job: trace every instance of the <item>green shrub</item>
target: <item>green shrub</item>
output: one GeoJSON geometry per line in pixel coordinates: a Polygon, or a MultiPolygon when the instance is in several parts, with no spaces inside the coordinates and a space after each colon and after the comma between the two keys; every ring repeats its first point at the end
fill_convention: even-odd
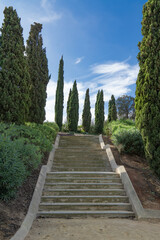
{"type": "Polygon", "coordinates": [[[136,123],[132,120],[126,119],[128,120],[120,119],[122,120],[113,121],[109,123],[105,123],[104,130],[107,135],[112,135],[112,139],[114,144],[123,152],[140,155],[140,156],[144,156],[144,150],[143,141],[140,132],[136,129],[135,124],[136,123]]]}
{"type": "Polygon", "coordinates": [[[9,199],[15,196],[16,191],[18,187],[22,184],[26,177],[26,171],[25,166],[23,162],[20,157],[20,152],[19,145],[8,137],[0,136],[0,197],[5,200],[9,199]]]}
{"type": "Polygon", "coordinates": [[[22,184],[26,178],[33,170],[37,168],[41,161],[42,156],[45,152],[49,152],[52,148],[52,145],[55,139],[57,131],[59,130],[56,124],[52,123],[46,123],[42,125],[31,123],[26,123],[26,125],[20,125],[0,123],[0,198],[6,200],[11,198],[15,196],[18,187],[22,185],[22,184]]]}
{"type": "Polygon", "coordinates": [[[120,145],[121,147],[121,151],[124,152],[132,154],[136,154],[142,156],[144,156],[144,150],[143,141],[140,132],[137,130],[121,130],[123,131],[119,131],[116,135],[115,133],[112,138],[115,145],[118,146],[120,145]]]}

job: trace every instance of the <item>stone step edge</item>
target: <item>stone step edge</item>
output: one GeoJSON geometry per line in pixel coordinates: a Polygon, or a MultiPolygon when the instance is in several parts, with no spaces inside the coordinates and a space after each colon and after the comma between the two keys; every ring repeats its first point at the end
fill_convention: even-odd
{"type": "Polygon", "coordinates": [[[114,195],[107,196],[101,195],[103,196],[99,195],[98,196],[96,195],[84,195],[86,196],[82,195],[71,195],[73,196],[65,195],[51,196],[47,196],[43,195],[41,198],[41,199],[52,198],[50,199],[55,198],[61,198],[59,199],[64,198],[116,198],[114,199],[119,198],[124,198],[128,199],[128,196],[114,195]]]}
{"type": "Polygon", "coordinates": [[[87,185],[92,185],[90,186],[95,185],[101,186],[101,185],[105,186],[109,186],[112,185],[110,186],[114,185],[118,186],[122,186],[122,184],[120,183],[73,183],[67,182],[69,183],[45,183],[45,185],[50,186],[58,186],[65,185],[63,186],[68,185],[75,186],[79,186],[84,185],[82,186],[87,185]]]}
{"type": "Polygon", "coordinates": [[[54,175],[59,174],[99,174],[114,175],[119,175],[117,173],[113,172],[106,172],[96,171],[98,172],[94,171],[61,171],[57,172],[48,172],[47,175],[51,175],[54,174],[52,175],[56,174],[54,175]]]}
{"type": "Polygon", "coordinates": [[[61,177],[57,179],[57,178],[48,177],[47,175],[46,180],[50,179],[48,180],[53,180],[51,179],[56,180],[117,180],[121,179],[119,177],[117,178],[89,178],[91,177],[87,178],[88,177],[83,178],[79,177],[80,178],[76,177],[61,177]]]}
{"type": "Polygon", "coordinates": [[[96,192],[103,191],[109,192],[112,191],[116,191],[114,192],[118,191],[125,192],[125,190],[123,189],[46,189],[44,188],[45,191],[44,192],[54,191],[53,192],[55,191],[56,192],[60,191],[59,192],[65,191],[63,192],[70,192],[71,190],[71,192],[75,191],[75,192],[79,191],[83,191],[87,192],[88,190],[88,192],[92,191],[96,192]]]}
{"type": "Polygon", "coordinates": [[[40,206],[131,206],[131,204],[129,203],[74,203],[76,202],[72,203],[42,203],[41,201],[40,206]]]}
{"type": "Polygon", "coordinates": [[[112,215],[116,214],[119,215],[123,214],[135,216],[134,212],[132,211],[113,211],[109,210],[107,211],[40,211],[39,210],[38,215],[41,214],[39,215],[55,214],[72,214],[70,215],[74,214],[72,215],[77,214],[114,214],[112,215]]]}

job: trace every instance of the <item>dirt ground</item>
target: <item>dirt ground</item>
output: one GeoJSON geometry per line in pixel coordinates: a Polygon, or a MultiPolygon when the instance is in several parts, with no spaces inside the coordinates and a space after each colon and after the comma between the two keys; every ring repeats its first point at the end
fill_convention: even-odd
{"type": "Polygon", "coordinates": [[[147,164],[146,160],[138,156],[134,155],[124,154],[120,154],[117,149],[109,138],[103,137],[105,144],[110,144],[111,149],[117,164],[118,165],[124,165],[125,168],[129,176],[138,196],[144,208],[152,209],[156,210],[160,210],[160,181],[154,174],[150,169],[148,164],[147,164]]]}
{"type": "Polygon", "coordinates": [[[89,218],[85,219],[38,219],[35,221],[29,234],[25,239],[26,240],[85,240],[160,240],[160,222],[155,222],[139,221],[123,219],[89,218]]]}
{"type": "Polygon", "coordinates": [[[32,197],[39,175],[40,169],[41,171],[41,166],[46,164],[48,159],[48,153],[46,153],[39,168],[33,172],[31,176],[27,178],[23,185],[18,190],[16,198],[8,202],[4,202],[0,199],[0,240],[7,240],[11,238],[19,228],[28,210],[32,197]]]}

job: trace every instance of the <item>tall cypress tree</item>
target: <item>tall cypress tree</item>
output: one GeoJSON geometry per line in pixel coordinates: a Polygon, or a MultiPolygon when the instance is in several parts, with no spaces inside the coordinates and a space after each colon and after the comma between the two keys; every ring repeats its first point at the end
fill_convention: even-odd
{"type": "Polygon", "coordinates": [[[109,100],[108,111],[108,120],[109,122],[114,121],[118,120],[117,119],[117,112],[115,98],[113,94],[111,97],[111,100],[109,100]]]}
{"type": "Polygon", "coordinates": [[[111,97],[112,106],[111,107],[111,121],[116,121],[117,119],[117,112],[115,98],[113,94],[111,97]]]}
{"type": "Polygon", "coordinates": [[[112,107],[112,102],[113,101],[109,100],[108,107],[108,122],[111,122],[111,113],[112,109],[111,111],[112,107]]]}
{"type": "Polygon", "coordinates": [[[26,52],[29,69],[29,71],[31,78],[32,87],[30,92],[30,96],[32,100],[32,101],[29,114],[29,119],[28,119],[30,122],[41,123],[45,120],[45,108],[47,95],[46,91],[47,85],[49,81],[50,78],[48,70],[48,61],[46,55],[46,50],[43,46],[43,42],[41,32],[42,28],[42,24],[36,23],[33,24],[35,25],[31,25],[31,28],[27,42],[26,52]]]}
{"type": "Polygon", "coordinates": [[[64,98],[63,94],[64,82],[64,65],[63,56],[62,56],[59,64],[59,68],[58,79],[56,93],[55,111],[55,121],[59,127],[60,129],[61,130],[63,118],[63,102],[64,98]]]}
{"type": "Polygon", "coordinates": [[[99,91],[98,92],[95,106],[95,129],[96,133],[101,133],[103,132],[104,120],[104,105],[103,94],[103,90],[99,91]]]}
{"type": "Polygon", "coordinates": [[[140,51],[138,55],[139,64],[140,68],[137,81],[136,94],[135,102],[136,116],[136,123],[142,135],[145,147],[146,156],[149,161],[151,166],[160,177],[160,54],[159,56],[160,48],[159,34],[160,28],[160,0],[148,0],[148,2],[144,5],[143,9],[142,32],[143,38],[139,45],[139,49],[140,51]]]}
{"type": "Polygon", "coordinates": [[[24,123],[28,117],[30,102],[29,90],[30,88],[30,78],[29,74],[26,60],[24,54],[25,49],[24,45],[23,34],[23,30],[20,23],[20,19],[17,14],[16,10],[14,10],[12,6],[4,9],[4,21],[2,25],[1,32],[0,57],[0,117],[0,121],[10,122],[14,122],[20,124],[24,123]]]}
{"type": "Polygon", "coordinates": [[[86,92],[84,104],[84,107],[82,117],[82,125],[85,132],[89,132],[91,123],[91,114],[90,109],[91,109],[90,105],[89,90],[88,88],[86,91],[86,92]]]}
{"type": "Polygon", "coordinates": [[[71,92],[70,101],[69,101],[68,118],[68,128],[71,132],[72,131],[76,132],[77,130],[79,115],[79,105],[78,94],[77,85],[76,81],[74,81],[73,88],[71,92]]]}
{"type": "Polygon", "coordinates": [[[69,108],[71,96],[72,90],[70,89],[67,103],[67,123],[69,120],[69,108]]]}

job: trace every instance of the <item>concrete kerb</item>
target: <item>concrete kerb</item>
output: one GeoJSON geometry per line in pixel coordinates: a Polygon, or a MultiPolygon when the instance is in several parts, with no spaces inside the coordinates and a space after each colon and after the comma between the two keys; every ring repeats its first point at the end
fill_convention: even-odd
{"type": "Polygon", "coordinates": [[[105,145],[103,140],[102,135],[99,135],[99,139],[100,145],[102,149],[106,149],[106,152],[110,163],[113,171],[119,174],[120,176],[126,192],[132,205],[137,218],[139,219],[152,218],[156,219],[160,219],[160,210],[158,210],[144,209],[138,197],[127,173],[124,167],[125,166],[118,166],[116,163],[113,155],[109,145],[105,145]]]}
{"type": "Polygon", "coordinates": [[[50,152],[48,160],[47,165],[43,165],[40,172],[35,189],[33,195],[29,208],[27,214],[24,219],[21,225],[21,226],[15,234],[10,240],[24,240],[27,235],[29,232],[34,220],[35,220],[37,215],[40,202],[43,189],[45,182],[47,171],[48,173],[51,169],[54,157],[56,147],[57,148],[58,148],[60,136],[57,133],[57,136],[51,152],[50,152]]]}

